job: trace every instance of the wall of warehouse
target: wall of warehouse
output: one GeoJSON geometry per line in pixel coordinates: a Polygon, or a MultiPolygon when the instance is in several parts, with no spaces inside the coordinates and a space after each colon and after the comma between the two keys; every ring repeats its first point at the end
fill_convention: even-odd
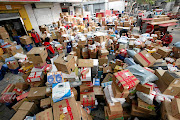
{"type": "Polygon", "coordinates": [[[58,21],[60,17],[60,13],[62,12],[61,7],[59,3],[53,3],[53,6],[50,8],[32,8],[31,4],[24,5],[25,8],[27,12],[33,28],[40,34],[41,34],[39,28],[39,26],[46,24],[52,24],[52,22],[56,22],[58,21]]]}
{"type": "Polygon", "coordinates": [[[120,12],[124,11],[125,7],[125,1],[123,0],[122,1],[118,1],[110,2],[106,3],[108,4],[108,9],[111,10],[109,9],[118,10],[120,12]]]}

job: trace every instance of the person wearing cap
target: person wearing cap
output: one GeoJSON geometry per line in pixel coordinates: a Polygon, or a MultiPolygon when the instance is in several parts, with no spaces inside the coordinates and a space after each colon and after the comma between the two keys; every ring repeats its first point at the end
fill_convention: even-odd
{"type": "Polygon", "coordinates": [[[48,53],[47,62],[50,62],[51,64],[50,59],[52,58],[56,55],[54,50],[49,41],[51,40],[49,39],[51,38],[47,37],[45,39],[44,45],[48,53]]]}
{"type": "Polygon", "coordinates": [[[166,31],[166,32],[162,39],[161,40],[164,46],[167,46],[165,47],[170,46],[168,45],[172,42],[173,38],[171,34],[170,35],[169,31],[166,31]]]}
{"type": "Polygon", "coordinates": [[[39,35],[33,28],[31,34],[31,35],[34,40],[36,47],[42,46],[41,45],[41,40],[39,35]]]}

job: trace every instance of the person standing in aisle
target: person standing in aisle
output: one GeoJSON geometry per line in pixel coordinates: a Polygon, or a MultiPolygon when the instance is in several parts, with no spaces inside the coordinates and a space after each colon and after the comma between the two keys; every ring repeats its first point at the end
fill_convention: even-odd
{"type": "Polygon", "coordinates": [[[33,29],[32,30],[31,35],[35,43],[36,47],[42,46],[41,45],[41,40],[38,33],[33,29]]]}

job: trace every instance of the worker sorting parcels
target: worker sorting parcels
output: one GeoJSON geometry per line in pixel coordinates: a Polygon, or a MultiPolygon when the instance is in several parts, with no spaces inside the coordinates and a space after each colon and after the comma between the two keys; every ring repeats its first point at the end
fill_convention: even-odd
{"type": "Polygon", "coordinates": [[[42,46],[41,45],[41,40],[39,35],[33,28],[31,34],[31,35],[35,43],[36,47],[42,46]]]}
{"type": "Polygon", "coordinates": [[[166,32],[162,39],[161,39],[164,46],[167,46],[165,47],[170,46],[168,45],[172,42],[173,38],[171,34],[170,35],[169,31],[166,31],[166,32]]]}

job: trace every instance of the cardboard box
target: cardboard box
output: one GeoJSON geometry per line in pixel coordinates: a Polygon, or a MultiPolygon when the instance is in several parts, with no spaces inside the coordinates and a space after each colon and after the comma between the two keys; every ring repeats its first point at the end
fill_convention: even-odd
{"type": "Polygon", "coordinates": [[[26,81],[30,83],[35,82],[43,81],[44,75],[42,71],[38,72],[31,72],[29,76],[27,77],[26,81]]]}
{"type": "Polygon", "coordinates": [[[109,55],[109,51],[105,49],[101,49],[103,50],[100,50],[100,54],[101,56],[105,56],[109,55]]]}
{"type": "Polygon", "coordinates": [[[80,93],[91,92],[93,92],[93,85],[91,81],[87,81],[89,82],[83,82],[81,86],[80,84],[80,93]]]}
{"type": "Polygon", "coordinates": [[[51,105],[51,98],[44,98],[46,99],[41,99],[40,102],[40,107],[44,109],[49,108],[51,105]]]}
{"type": "Polygon", "coordinates": [[[179,69],[180,67],[180,58],[176,60],[175,67],[176,65],[179,69]]]}
{"type": "Polygon", "coordinates": [[[108,73],[101,83],[102,88],[103,87],[106,87],[107,85],[111,85],[113,76],[112,74],[108,73]]]}
{"type": "Polygon", "coordinates": [[[16,59],[15,61],[13,61],[7,62],[7,65],[9,69],[13,69],[13,70],[18,68],[19,66],[18,62],[17,61],[16,59]]]}
{"type": "Polygon", "coordinates": [[[3,32],[1,33],[0,34],[0,39],[4,39],[9,38],[9,34],[7,32],[3,32]]]}
{"type": "Polygon", "coordinates": [[[163,80],[166,85],[171,85],[169,84],[173,85],[172,84],[176,85],[180,85],[180,73],[176,72],[172,72],[166,71],[163,75],[161,79],[163,80]]]}
{"type": "Polygon", "coordinates": [[[10,120],[24,120],[26,116],[26,115],[30,115],[28,113],[30,112],[23,110],[18,110],[13,116],[10,120]]]}
{"type": "Polygon", "coordinates": [[[145,112],[147,111],[137,109],[137,102],[134,100],[132,100],[132,106],[131,115],[139,117],[147,118],[151,117],[155,117],[156,116],[156,112],[155,111],[149,112],[145,112]]]}
{"type": "Polygon", "coordinates": [[[115,98],[127,98],[129,94],[129,91],[128,90],[124,90],[123,92],[120,91],[117,85],[113,82],[112,85],[112,90],[115,98]]]}
{"type": "Polygon", "coordinates": [[[155,70],[155,74],[160,80],[161,78],[165,72],[167,70],[162,70],[157,69],[155,70]]]}
{"type": "Polygon", "coordinates": [[[79,114],[78,113],[77,107],[78,107],[77,105],[74,97],[70,97],[72,98],[69,98],[65,100],[63,100],[53,104],[53,112],[54,120],[60,120],[60,117],[63,113],[64,117],[65,115],[64,120],[70,120],[72,118],[74,120],[79,120],[81,119],[81,115],[79,114]],[[67,111],[67,108],[71,108],[70,111],[67,111]],[[73,114],[68,114],[69,112],[73,114]]]}
{"type": "Polygon", "coordinates": [[[146,103],[140,99],[138,97],[138,107],[137,105],[138,110],[140,110],[148,112],[151,112],[156,109],[154,108],[155,106],[154,105],[150,105],[146,103]]]}
{"type": "Polygon", "coordinates": [[[11,56],[7,53],[6,53],[0,56],[1,61],[2,60],[5,61],[5,59],[10,57],[11,56]]]}
{"type": "MultiPolygon", "coordinates": [[[[89,72],[85,75],[81,75],[80,78],[81,81],[91,81],[91,68],[87,68],[89,72]]],[[[80,71],[83,71],[85,69],[81,68],[80,71]]]]}
{"type": "Polygon", "coordinates": [[[25,82],[19,83],[21,82],[17,83],[16,82],[15,86],[20,89],[23,90],[29,89],[27,88],[29,87],[25,82]]]}
{"type": "Polygon", "coordinates": [[[1,95],[7,92],[12,92],[14,90],[15,86],[14,84],[8,84],[6,88],[1,92],[1,95]]]}
{"type": "Polygon", "coordinates": [[[107,106],[104,107],[105,116],[105,120],[115,120],[116,119],[123,120],[124,118],[123,119],[123,114],[119,114],[113,115],[110,114],[107,106]]]}
{"type": "Polygon", "coordinates": [[[24,101],[21,106],[20,106],[18,110],[22,110],[30,112],[28,113],[36,114],[39,110],[35,103],[33,102],[24,101]]]}
{"type": "Polygon", "coordinates": [[[172,116],[171,102],[170,102],[166,100],[162,103],[161,108],[161,116],[162,120],[179,120],[179,119],[172,116]]]}
{"type": "Polygon", "coordinates": [[[140,81],[128,70],[122,70],[124,71],[120,71],[118,72],[113,74],[113,81],[119,88],[120,92],[124,92],[122,91],[126,90],[124,91],[132,89],[137,86],[137,85],[140,81]],[[131,81],[132,84],[133,82],[133,85],[129,85],[131,81]],[[126,78],[127,79],[129,79],[127,84],[126,78]]]}
{"type": "Polygon", "coordinates": [[[82,102],[77,101],[77,105],[79,106],[77,106],[79,114],[81,114],[82,120],[93,120],[91,116],[92,115],[90,115],[82,108],[81,103],[82,102]]]}
{"type": "Polygon", "coordinates": [[[174,98],[171,103],[172,116],[176,118],[180,119],[180,99],[178,98],[174,98]]]}
{"type": "Polygon", "coordinates": [[[147,83],[143,84],[145,85],[138,84],[136,87],[136,90],[142,92],[146,94],[150,94],[152,92],[153,88],[153,84],[147,83]]]}
{"type": "Polygon", "coordinates": [[[19,107],[23,104],[24,101],[29,101],[27,100],[29,99],[26,98],[22,99],[22,100],[18,102],[14,105],[11,107],[16,111],[18,111],[19,107]]]}
{"type": "Polygon", "coordinates": [[[112,70],[111,66],[105,66],[107,67],[103,67],[103,73],[111,73],[112,71],[112,70]]]}
{"type": "Polygon", "coordinates": [[[123,110],[122,106],[120,102],[115,102],[117,103],[112,103],[108,104],[109,112],[111,115],[122,114],[123,110]]]}
{"type": "Polygon", "coordinates": [[[162,79],[162,78],[155,82],[155,83],[158,87],[162,94],[176,96],[176,95],[180,95],[180,89],[179,85],[173,85],[173,84],[169,86],[170,85],[166,85],[162,79]]]}
{"type": "Polygon", "coordinates": [[[53,120],[53,117],[52,108],[48,108],[50,109],[47,109],[37,114],[36,115],[36,120],[53,120]]]}
{"type": "Polygon", "coordinates": [[[93,89],[95,96],[104,96],[103,88],[100,86],[94,86],[93,89]]]}
{"type": "Polygon", "coordinates": [[[7,32],[5,28],[6,27],[0,26],[0,33],[7,32]]]}
{"type": "Polygon", "coordinates": [[[95,97],[94,92],[90,92],[86,93],[80,94],[80,98],[81,104],[85,107],[90,106],[94,106],[95,104],[95,97]]]}
{"type": "Polygon", "coordinates": [[[167,47],[160,47],[157,51],[157,53],[161,55],[162,57],[163,58],[168,57],[170,54],[172,50],[173,49],[171,49],[167,47]]]}
{"type": "Polygon", "coordinates": [[[156,53],[152,53],[152,55],[156,60],[161,58],[162,56],[159,54],[155,52],[156,53]]]}
{"type": "Polygon", "coordinates": [[[136,61],[142,65],[142,66],[147,67],[151,66],[155,63],[156,59],[149,54],[145,49],[144,51],[143,51],[139,53],[134,56],[135,61],[136,61]]]}
{"type": "Polygon", "coordinates": [[[73,55],[68,55],[66,58],[64,55],[60,55],[54,62],[55,65],[58,70],[58,71],[62,71],[64,73],[70,74],[75,68],[75,60],[73,55]]]}
{"type": "Polygon", "coordinates": [[[155,70],[156,68],[157,70],[159,66],[160,67],[165,70],[169,69],[167,68],[167,64],[165,60],[161,59],[157,59],[154,64],[149,68],[151,68],[155,70]]]}
{"type": "Polygon", "coordinates": [[[20,37],[20,42],[25,45],[28,45],[32,43],[32,40],[30,36],[25,36],[27,35],[20,37]]]}
{"type": "Polygon", "coordinates": [[[48,55],[47,51],[45,47],[33,47],[27,54],[28,59],[34,63],[34,64],[45,63],[46,61],[46,59],[48,55]]]}
{"type": "Polygon", "coordinates": [[[94,41],[101,43],[104,41],[104,37],[102,36],[96,36],[94,39],[94,41]]]}
{"type": "Polygon", "coordinates": [[[24,90],[18,89],[20,88],[15,87],[12,92],[16,93],[17,95],[21,95],[23,91],[24,90]]]}
{"type": "Polygon", "coordinates": [[[30,88],[30,90],[28,96],[27,95],[28,100],[32,101],[35,100],[39,100],[43,98],[45,98],[46,91],[46,87],[32,87],[34,88],[30,88]]]}
{"type": "Polygon", "coordinates": [[[78,59],[78,67],[93,67],[94,65],[93,64],[93,60],[91,59],[78,59]]]}
{"type": "Polygon", "coordinates": [[[78,95],[77,90],[73,87],[72,86],[71,90],[74,96],[75,100],[77,100],[78,95]]]}
{"type": "Polygon", "coordinates": [[[100,57],[98,58],[99,66],[102,66],[105,62],[107,65],[108,61],[108,57],[106,55],[104,59],[104,57],[102,58],[100,57]]]}

